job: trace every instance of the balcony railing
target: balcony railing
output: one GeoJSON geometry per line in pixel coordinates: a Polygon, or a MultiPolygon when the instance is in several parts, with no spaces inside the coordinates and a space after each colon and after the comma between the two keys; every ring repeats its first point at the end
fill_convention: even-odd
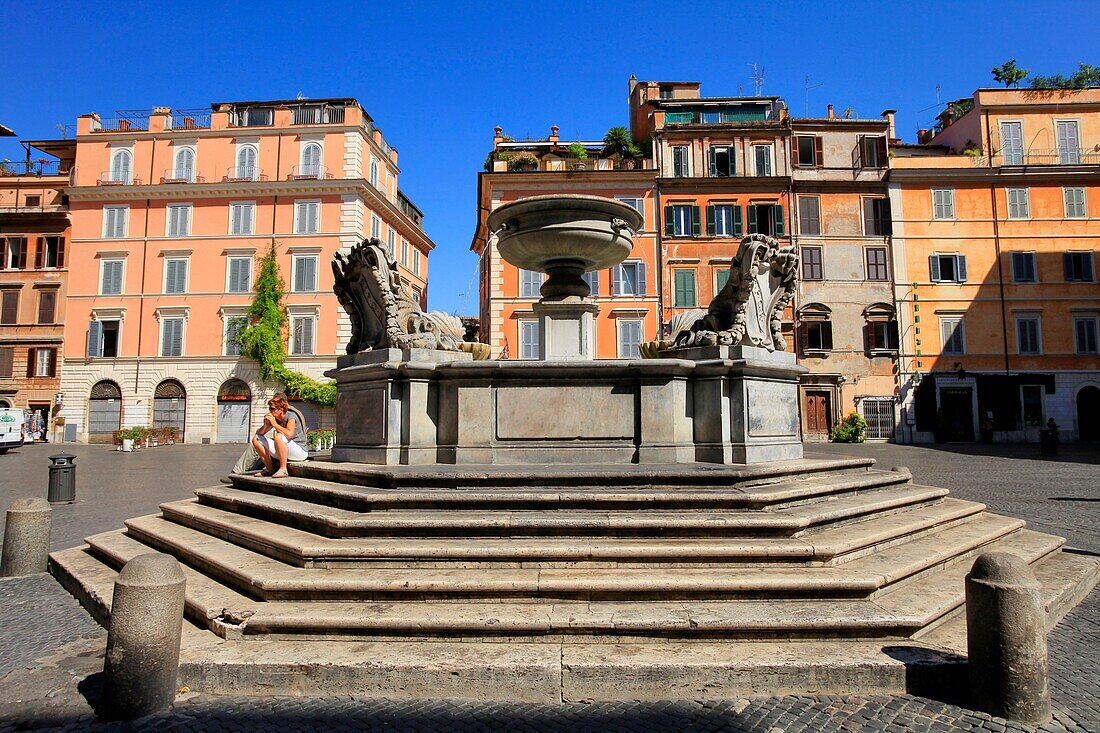
{"type": "Polygon", "coordinates": [[[141,185],[140,179],[135,179],[130,173],[117,171],[103,171],[97,181],[97,185],[103,186],[106,185],[141,185]]]}
{"type": "Polygon", "coordinates": [[[126,117],[121,118],[103,119],[97,121],[93,118],[91,128],[91,132],[113,132],[136,131],[148,131],[148,120],[126,117]]]}
{"type": "Polygon", "coordinates": [[[268,180],[268,176],[255,166],[236,166],[228,168],[225,176],[223,182],[262,181],[268,180]]]}
{"type": "MultiPolygon", "coordinates": [[[[1033,149],[1025,152],[1008,152],[1002,151],[992,156],[992,166],[997,167],[1003,166],[1058,165],[1100,164],[1100,151],[1093,149],[1088,150],[1072,149],[1038,150],[1033,149]]],[[[988,158],[980,157],[975,160],[980,165],[988,165],[988,158]]]]}
{"type": "Polygon", "coordinates": [[[293,108],[293,124],[298,125],[327,124],[340,124],[344,122],[345,112],[344,107],[312,106],[293,108]]]}
{"type": "Polygon", "coordinates": [[[204,129],[209,129],[211,125],[211,113],[207,111],[178,110],[173,112],[169,120],[169,128],[175,130],[204,129]]]}
{"type": "Polygon", "coordinates": [[[300,164],[294,166],[288,180],[320,180],[333,179],[334,175],[328,171],[325,166],[317,164],[300,164]]]}
{"type": "Polygon", "coordinates": [[[205,177],[195,175],[194,169],[188,168],[183,168],[181,169],[166,169],[161,178],[161,184],[174,183],[205,183],[205,177]]]}
{"type": "Polygon", "coordinates": [[[69,172],[60,168],[60,161],[56,160],[41,159],[34,161],[0,161],[0,176],[19,177],[33,177],[65,175],[69,172]]]}

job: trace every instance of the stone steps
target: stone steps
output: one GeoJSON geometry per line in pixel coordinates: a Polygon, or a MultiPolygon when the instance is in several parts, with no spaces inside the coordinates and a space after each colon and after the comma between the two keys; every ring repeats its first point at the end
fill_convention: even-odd
{"type": "Polygon", "coordinates": [[[985,509],[983,505],[948,498],[904,507],[904,511],[877,514],[852,524],[830,525],[796,537],[671,537],[663,530],[644,537],[601,536],[580,538],[572,536],[535,536],[519,533],[513,536],[399,537],[336,538],[309,530],[321,521],[299,521],[299,512],[334,522],[361,519],[364,515],[312,505],[287,505],[285,500],[228,489],[199,490],[199,499],[212,505],[187,501],[163,505],[164,517],[291,564],[302,566],[345,566],[351,563],[382,567],[384,563],[421,566],[460,564],[464,567],[489,566],[504,564],[545,567],[555,563],[576,566],[677,564],[719,565],[731,562],[831,562],[839,556],[911,537],[948,523],[963,520],[985,509]]]}
{"type": "MultiPolygon", "coordinates": [[[[531,535],[671,536],[705,537],[765,534],[772,536],[795,536],[811,527],[856,519],[942,499],[949,493],[944,489],[907,485],[845,495],[841,497],[771,510],[717,509],[706,511],[680,511],[656,508],[599,510],[595,509],[513,510],[481,509],[398,509],[358,512],[288,498],[221,487],[197,490],[196,495],[205,504],[298,527],[330,537],[526,536],[531,535]]],[[[184,508],[184,501],[161,506],[167,514],[184,508]]]]}

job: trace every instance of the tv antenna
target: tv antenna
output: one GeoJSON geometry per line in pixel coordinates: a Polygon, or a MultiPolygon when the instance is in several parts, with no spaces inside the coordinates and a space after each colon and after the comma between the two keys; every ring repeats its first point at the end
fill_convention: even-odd
{"type": "Polygon", "coordinates": [[[62,139],[67,139],[68,135],[68,130],[66,126],[62,123],[56,123],[55,128],[60,132],[62,139]]]}
{"type": "Polygon", "coordinates": [[[752,74],[755,90],[755,96],[761,96],[764,85],[765,76],[763,67],[758,68],[757,64],[753,63],[748,65],[752,68],[752,74]]]}
{"type": "Polygon", "coordinates": [[[935,88],[936,94],[936,101],[935,105],[928,107],[918,111],[918,114],[933,108],[938,108],[942,106],[940,99],[941,90],[941,86],[938,82],[935,88]]]}
{"type": "Polygon", "coordinates": [[[806,99],[805,103],[806,111],[806,116],[809,117],[810,113],[810,106],[809,99],[811,90],[817,88],[824,86],[822,83],[815,84],[811,84],[811,78],[808,74],[805,78],[805,93],[806,99]]]}

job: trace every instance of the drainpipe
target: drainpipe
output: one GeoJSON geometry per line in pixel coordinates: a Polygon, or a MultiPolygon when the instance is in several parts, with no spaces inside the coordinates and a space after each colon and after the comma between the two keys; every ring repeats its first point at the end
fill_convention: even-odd
{"type": "Polygon", "coordinates": [[[664,216],[661,195],[661,177],[663,170],[663,146],[655,139],[656,164],[657,168],[655,178],[655,214],[656,250],[656,274],[658,302],[658,325],[657,333],[659,341],[664,333],[664,293],[663,240],[664,216]]]}
{"type": "MultiPolygon", "coordinates": [[[[146,197],[143,231],[141,281],[139,296],[138,325],[138,336],[135,373],[135,395],[139,394],[139,383],[142,360],[141,356],[146,278],[147,253],[149,241],[149,223],[151,204],[151,197],[146,197]]],[[[155,148],[157,137],[152,137],[151,144],[149,174],[148,183],[151,187],[155,168],[155,148]]]]}
{"type": "MultiPolygon", "coordinates": [[[[1007,308],[1004,285],[1004,268],[1000,243],[999,228],[999,215],[996,196],[996,188],[995,181],[990,181],[990,194],[993,228],[993,235],[997,267],[999,298],[1001,311],[1004,370],[1006,376],[1010,374],[1010,358],[1007,334],[1007,308]]],[[[986,108],[985,113],[987,146],[989,166],[992,170],[992,153],[991,134],[989,122],[989,112],[986,108]]]]}

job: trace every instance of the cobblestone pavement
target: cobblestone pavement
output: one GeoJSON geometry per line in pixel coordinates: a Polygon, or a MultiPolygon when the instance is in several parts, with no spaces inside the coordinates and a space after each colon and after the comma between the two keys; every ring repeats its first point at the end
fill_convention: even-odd
{"type": "MultiPolygon", "coordinates": [[[[106,635],[52,579],[44,576],[0,580],[0,733],[19,731],[284,731],[307,730],[472,733],[476,731],[553,731],[586,732],[712,731],[768,733],[811,731],[1023,731],[1029,728],[941,702],[911,696],[829,697],[794,696],[735,701],[540,705],[433,701],[375,700],[351,697],[297,698],[259,698],[182,695],[173,709],[127,726],[97,724],[93,714],[106,635]]],[[[959,450],[893,445],[811,446],[809,453],[867,455],[879,459],[881,466],[909,465],[918,482],[950,488],[956,496],[986,502],[993,510],[1026,518],[1033,528],[1069,536],[1072,546],[1100,553],[1100,535],[1093,502],[1100,498],[1096,452],[1064,449],[1060,459],[1039,461],[1024,447],[967,447],[959,450]]],[[[55,513],[54,547],[72,546],[85,535],[118,527],[126,517],[155,511],[158,503],[188,495],[193,488],[216,483],[239,453],[239,446],[174,446],[123,457],[99,447],[77,446],[80,502],[55,513]]],[[[1094,662],[1100,649],[1100,593],[1097,589],[1060,624],[1050,638],[1051,683],[1056,719],[1043,731],[1100,732],[1100,671],[1094,662]]],[[[56,451],[34,446],[10,453],[4,460],[20,456],[21,462],[0,463],[11,470],[0,472],[0,502],[26,495],[19,471],[35,472],[44,493],[46,456],[56,451]]]]}

